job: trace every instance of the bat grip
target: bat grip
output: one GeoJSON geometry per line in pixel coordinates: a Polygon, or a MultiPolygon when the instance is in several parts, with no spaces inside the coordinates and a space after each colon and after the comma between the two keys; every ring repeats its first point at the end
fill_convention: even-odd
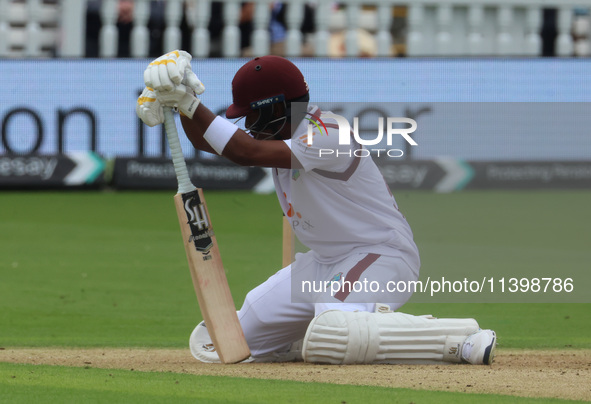
{"type": "Polygon", "coordinates": [[[164,124],[173,163],[178,183],[178,193],[184,193],[192,191],[196,188],[191,182],[183,154],[172,110],[168,107],[163,107],[164,117],[164,124]]]}

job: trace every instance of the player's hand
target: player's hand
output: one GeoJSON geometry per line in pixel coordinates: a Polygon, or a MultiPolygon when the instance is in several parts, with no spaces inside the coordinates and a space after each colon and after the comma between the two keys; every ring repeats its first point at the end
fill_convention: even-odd
{"type": "Polygon", "coordinates": [[[205,87],[192,70],[191,63],[192,56],[187,52],[179,50],[175,50],[160,57],[151,62],[144,72],[144,79],[145,85],[158,91],[169,91],[173,90],[175,86],[182,84],[192,89],[195,94],[203,94],[205,87]]]}
{"type": "Polygon", "coordinates": [[[184,115],[191,119],[200,102],[191,88],[183,84],[179,84],[174,86],[171,90],[155,90],[157,100],[161,105],[177,109],[184,115]]]}
{"type": "Polygon", "coordinates": [[[164,123],[164,115],[162,105],[158,100],[154,91],[152,88],[146,87],[142,92],[137,101],[136,106],[136,114],[145,124],[151,127],[164,123]]]}

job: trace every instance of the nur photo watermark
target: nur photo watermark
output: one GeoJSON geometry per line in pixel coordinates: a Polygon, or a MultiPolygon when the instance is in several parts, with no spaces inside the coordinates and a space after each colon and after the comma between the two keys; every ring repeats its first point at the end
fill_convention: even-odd
{"type": "Polygon", "coordinates": [[[299,140],[303,142],[309,147],[314,145],[315,136],[338,137],[330,142],[323,142],[320,147],[314,148],[319,157],[331,156],[336,157],[343,155],[359,157],[384,156],[396,158],[403,157],[405,153],[402,149],[392,147],[395,143],[394,139],[399,136],[410,146],[418,146],[417,142],[410,136],[417,128],[417,123],[414,119],[405,117],[390,117],[378,116],[373,136],[360,136],[360,128],[359,117],[353,117],[351,125],[346,117],[332,112],[322,112],[322,118],[319,111],[306,112],[307,128],[307,134],[299,136],[299,140]],[[356,148],[349,148],[353,144],[364,146],[356,148]],[[333,147],[322,147],[332,143],[333,147]],[[340,146],[349,146],[343,150],[340,146]]]}

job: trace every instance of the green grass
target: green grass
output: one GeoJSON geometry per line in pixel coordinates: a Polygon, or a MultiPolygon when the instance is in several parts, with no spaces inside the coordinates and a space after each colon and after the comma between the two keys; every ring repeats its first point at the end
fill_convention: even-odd
{"type": "MultiPolygon", "coordinates": [[[[43,192],[4,192],[0,198],[0,347],[64,346],[69,347],[158,347],[187,348],[189,334],[201,318],[189,274],[170,192],[43,192]]],[[[499,269],[511,271],[551,271],[566,274],[588,268],[591,257],[591,212],[591,192],[467,192],[452,194],[405,192],[396,194],[400,207],[411,223],[421,252],[423,274],[446,274],[455,270],[469,275],[496,274],[499,269]]],[[[249,379],[61,367],[0,364],[0,401],[13,403],[44,402],[203,402],[210,403],[405,402],[487,402],[561,402],[557,400],[536,400],[494,395],[483,395],[249,379]]],[[[279,269],[281,258],[281,215],[275,196],[236,192],[205,192],[232,291],[238,308],[248,291],[279,269]]],[[[431,314],[441,317],[475,317],[483,327],[496,329],[501,348],[591,348],[591,306],[587,304],[410,303],[402,310],[412,314],[431,314]]]]}
{"type": "MultiPolygon", "coordinates": [[[[0,220],[3,230],[0,234],[0,275],[0,325],[0,340],[5,345],[128,346],[185,346],[190,331],[201,318],[194,293],[181,239],[171,193],[5,193],[0,201],[0,220]]],[[[235,194],[210,193],[207,197],[225,264],[236,301],[240,305],[246,293],[276,270],[280,263],[280,245],[280,210],[272,196],[259,196],[245,193],[235,194]]]]}
{"type": "Polygon", "coordinates": [[[378,387],[307,383],[291,381],[250,379],[210,376],[198,376],[174,373],[156,373],[122,370],[11,364],[0,363],[0,401],[14,403],[28,403],[34,400],[42,402],[77,403],[95,402],[100,403],[151,403],[155,402],[180,403],[257,403],[261,404],[292,403],[304,404],[311,403],[413,403],[429,402],[446,403],[554,403],[573,402],[565,400],[520,398],[512,396],[427,391],[378,387]]]}
{"type": "MultiPolygon", "coordinates": [[[[196,323],[201,319],[189,274],[170,192],[113,193],[105,192],[52,192],[44,193],[2,193],[0,205],[0,346],[121,346],[186,347],[188,336],[196,323]]],[[[397,195],[399,205],[411,223],[421,252],[424,273],[446,274],[453,266],[469,274],[494,273],[496,265],[517,271],[524,267],[556,271],[557,266],[566,273],[573,268],[587,268],[591,258],[591,219],[591,192],[566,192],[468,192],[452,194],[405,192],[397,195]]],[[[207,192],[206,196],[233,294],[238,308],[250,289],[262,282],[279,268],[281,257],[281,214],[274,195],[259,195],[243,192],[207,192]]],[[[503,348],[591,348],[591,312],[589,304],[452,304],[411,302],[402,310],[414,314],[430,313],[440,317],[475,317],[483,327],[496,329],[503,348]]]]}

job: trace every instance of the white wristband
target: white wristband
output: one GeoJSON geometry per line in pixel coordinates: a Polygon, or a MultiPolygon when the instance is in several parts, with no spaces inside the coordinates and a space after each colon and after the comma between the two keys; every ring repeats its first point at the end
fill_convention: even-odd
{"type": "Polygon", "coordinates": [[[239,128],[238,126],[220,116],[217,116],[208,127],[203,136],[203,137],[217,153],[221,155],[227,143],[239,128]]]}

